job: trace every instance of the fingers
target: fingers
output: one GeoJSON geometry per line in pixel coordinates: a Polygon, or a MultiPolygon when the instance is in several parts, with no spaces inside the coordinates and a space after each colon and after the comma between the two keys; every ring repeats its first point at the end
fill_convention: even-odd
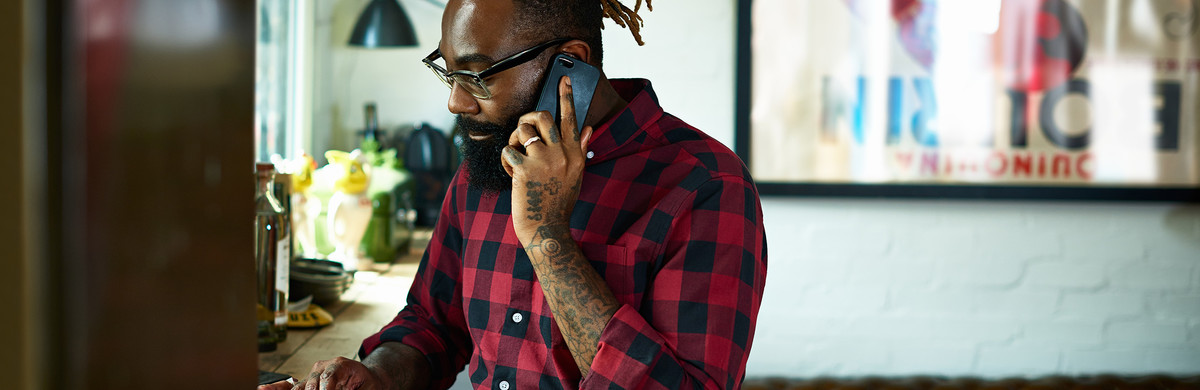
{"type": "Polygon", "coordinates": [[[306,380],[304,384],[303,390],[320,390],[321,372],[314,371],[306,380]]]}
{"type": "Polygon", "coordinates": [[[523,151],[527,153],[531,146],[535,143],[545,143],[547,138],[539,135],[539,131],[535,121],[528,122],[520,121],[515,129],[510,136],[508,143],[511,146],[518,147],[517,151],[523,151]]]}
{"type": "Polygon", "coordinates": [[[576,111],[574,105],[573,90],[569,76],[564,76],[560,79],[559,88],[560,100],[559,104],[562,127],[559,132],[566,140],[569,132],[570,139],[578,143],[580,139],[579,125],[576,118],[576,111]]]}
{"type": "Polygon", "coordinates": [[[525,156],[521,152],[517,151],[515,146],[509,145],[502,150],[501,157],[501,164],[510,177],[514,177],[515,167],[523,164],[525,156]]]}
{"type": "Polygon", "coordinates": [[[518,120],[518,129],[523,131],[522,127],[527,126],[534,131],[530,136],[539,136],[546,145],[556,145],[560,143],[561,139],[556,120],[552,116],[548,111],[535,111],[521,116],[518,120]]]}
{"type": "Polygon", "coordinates": [[[588,149],[590,143],[591,137],[593,134],[594,128],[590,126],[585,126],[581,132],[580,148],[581,154],[587,155],[588,149]]]}
{"type": "Polygon", "coordinates": [[[559,81],[560,107],[562,111],[559,119],[545,111],[532,112],[521,116],[518,120],[517,128],[510,134],[507,147],[502,150],[500,163],[507,174],[515,178],[523,170],[522,165],[528,161],[532,164],[539,162],[549,162],[553,164],[566,163],[565,167],[581,167],[594,129],[588,126],[581,129],[576,121],[573,93],[570,78],[564,75],[559,81]]]}
{"type": "Polygon", "coordinates": [[[319,384],[320,377],[330,363],[332,361],[326,360],[315,362],[308,376],[296,384],[292,389],[295,390],[318,390],[320,383],[319,384]]]}
{"type": "Polygon", "coordinates": [[[361,383],[358,377],[362,372],[355,371],[362,366],[359,362],[343,357],[335,357],[326,367],[324,373],[322,373],[320,383],[320,389],[324,390],[343,389],[353,389],[358,388],[361,383]]]}
{"type": "Polygon", "coordinates": [[[272,387],[268,390],[288,389],[299,390],[325,390],[340,389],[344,387],[346,378],[350,373],[343,369],[343,362],[351,360],[339,357],[334,359],[319,361],[314,364],[309,375],[297,383],[293,386],[289,384],[289,387],[272,387]]]}

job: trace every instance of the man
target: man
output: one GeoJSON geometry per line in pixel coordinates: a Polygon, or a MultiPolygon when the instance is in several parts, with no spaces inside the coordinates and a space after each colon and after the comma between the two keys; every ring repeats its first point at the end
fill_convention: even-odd
{"type": "Polygon", "coordinates": [[[559,85],[561,118],[533,110],[550,57],[562,52],[600,67],[602,58],[600,31],[604,15],[630,27],[637,39],[639,1],[632,10],[613,0],[450,0],[442,19],[442,42],[425,62],[451,89],[448,106],[467,135],[464,167],[453,181],[404,308],[392,322],[363,342],[359,362],[342,358],[319,362],[296,388],[448,388],[466,363],[474,387],[507,390],[518,388],[738,388],[743,378],[766,275],[766,246],[757,191],[741,161],[724,146],[662,110],[647,80],[608,80],[602,76],[584,124],[576,124],[570,79],[548,80],[559,85]]]}

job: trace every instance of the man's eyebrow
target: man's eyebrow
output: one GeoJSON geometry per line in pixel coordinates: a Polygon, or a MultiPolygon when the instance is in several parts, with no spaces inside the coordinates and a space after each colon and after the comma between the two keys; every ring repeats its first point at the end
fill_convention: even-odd
{"type": "Polygon", "coordinates": [[[472,53],[455,57],[455,63],[460,64],[472,64],[476,63],[487,64],[491,64],[495,62],[491,57],[483,54],[477,53],[472,53]]]}

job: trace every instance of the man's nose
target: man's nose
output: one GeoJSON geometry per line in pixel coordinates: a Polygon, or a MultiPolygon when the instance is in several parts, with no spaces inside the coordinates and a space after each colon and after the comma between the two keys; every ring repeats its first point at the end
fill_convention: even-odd
{"type": "Polygon", "coordinates": [[[459,115],[460,114],[474,115],[480,113],[480,108],[478,102],[474,96],[456,83],[452,88],[448,101],[448,110],[453,114],[459,115]]]}

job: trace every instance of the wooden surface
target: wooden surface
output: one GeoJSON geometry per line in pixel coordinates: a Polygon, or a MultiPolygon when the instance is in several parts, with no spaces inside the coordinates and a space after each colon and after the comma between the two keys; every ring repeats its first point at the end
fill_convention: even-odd
{"type": "Polygon", "coordinates": [[[287,341],[279,344],[276,351],[258,354],[258,369],[300,377],[307,376],[314,363],[320,360],[327,360],[339,356],[357,360],[357,352],[363,339],[377,331],[392,319],[403,306],[422,254],[429,240],[430,233],[429,229],[419,229],[415,234],[414,241],[409,252],[400,256],[394,263],[381,269],[359,271],[352,286],[343,294],[339,302],[323,307],[335,317],[333,323],[322,328],[310,329],[289,329],[287,341]]]}

